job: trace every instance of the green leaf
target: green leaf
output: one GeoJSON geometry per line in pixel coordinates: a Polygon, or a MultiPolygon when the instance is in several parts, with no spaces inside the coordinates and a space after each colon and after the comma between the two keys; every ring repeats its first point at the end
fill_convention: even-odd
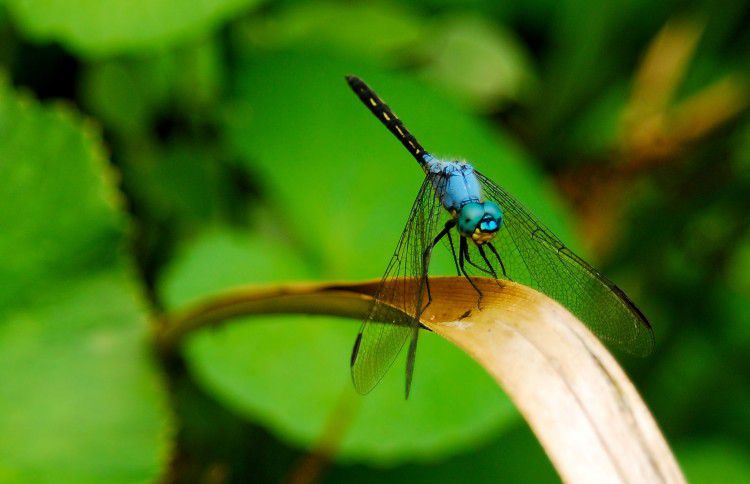
{"type": "MultiPolygon", "coordinates": [[[[261,235],[237,238],[220,234],[204,238],[182,254],[160,286],[168,305],[173,308],[232,285],[305,279],[313,276],[337,279],[379,277],[390,258],[422,178],[420,170],[388,132],[361,106],[342,78],[346,72],[360,73],[377,88],[428,147],[465,154],[485,172],[513,190],[554,228],[565,228],[565,218],[526,158],[512,142],[417,83],[339,59],[306,51],[253,59],[244,65],[228,117],[228,137],[239,157],[254,174],[269,200],[261,235]]],[[[518,419],[510,404],[484,372],[468,357],[429,333],[421,337],[412,399],[403,402],[403,361],[398,362],[378,388],[364,399],[353,393],[347,362],[359,322],[280,316],[257,319],[197,336],[185,347],[188,364],[201,383],[225,403],[300,445],[315,446],[326,428],[343,422],[339,457],[385,463],[458,452],[487,439],[518,419]]],[[[445,257],[434,266],[436,274],[453,263],[445,257]]]]}
{"type": "Polygon", "coordinates": [[[260,0],[217,0],[209,2],[197,0],[143,0],[136,2],[129,0],[81,0],[61,2],[50,2],[42,0],[7,0],[7,7],[19,28],[29,37],[38,41],[59,41],[82,55],[90,57],[102,57],[124,52],[167,47],[202,35],[243,10],[257,5],[260,0]]]}
{"type": "Polygon", "coordinates": [[[0,326],[0,405],[0,482],[127,482],[153,480],[161,475],[168,458],[168,421],[163,390],[151,363],[151,356],[145,343],[147,321],[134,287],[123,270],[107,272],[72,281],[33,305],[6,314],[0,326]]]}
{"type": "Polygon", "coordinates": [[[193,113],[197,110],[205,109],[213,104],[218,95],[223,75],[220,59],[220,47],[216,39],[208,38],[182,45],[178,48],[136,56],[120,57],[87,64],[83,73],[81,93],[88,108],[120,137],[137,138],[152,129],[156,115],[174,111],[193,113]]]}
{"type": "Polygon", "coordinates": [[[682,467],[689,482],[704,484],[717,483],[737,483],[750,481],[750,455],[744,447],[729,441],[707,441],[703,440],[678,447],[678,454],[682,467]]]}
{"type": "Polygon", "coordinates": [[[428,30],[426,23],[417,17],[408,9],[398,4],[376,3],[315,2],[311,3],[294,3],[274,14],[248,18],[235,32],[241,48],[255,49],[260,48],[280,49],[303,46],[328,49],[378,61],[391,63],[416,43],[428,30]]]}
{"type": "Polygon", "coordinates": [[[358,465],[339,465],[327,470],[325,482],[355,482],[363,484],[385,482],[419,484],[450,484],[458,482],[487,483],[510,482],[559,483],[560,479],[536,438],[527,425],[522,423],[509,429],[499,438],[482,447],[427,465],[409,463],[390,468],[375,468],[358,465]]]}
{"type": "Polygon", "coordinates": [[[172,87],[170,82],[174,74],[174,67],[169,56],[161,53],[150,56],[109,59],[89,64],[83,72],[81,92],[87,108],[116,133],[132,137],[151,128],[151,123],[156,113],[166,107],[172,87]]]}
{"type": "Polygon", "coordinates": [[[421,49],[428,62],[423,71],[425,77],[443,88],[452,96],[478,112],[491,112],[509,101],[524,101],[537,87],[538,81],[533,73],[531,58],[520,41],[513,32],[491,21],[475,15],[459,15],[451,14],[435,23],[424,38],[421,49]]]}
{"type": "Polygon", "coordinates": [[[121,204],[110,185],[115,181],[103,162],[102,147],[92,140],[93,126],[73,119],[68,109],[41,109],[29,98],[17,96],[0,79],[0,180],[0,228],[0,253],[6,256],[0,268],[3,289],[0,293],[0,312],[12,305],[22,306],[45,290],[53,288],[84,270],[96,270],[102,266],[113,264],[119,257],[114,249],[121,239],[124,220],[116,208],[121,204]]]}
{"type": "Polygon", "coordinates": [[[160,476],[167,461],[170,422],[165,395],[146,344],[148,332],[146,312],[121,251],[124,223],[98,138],[92,134],[92,127],[63,107],[44,107],[11,91],[6,84],[0,83],[0,227],[0,251],[4,256],[0,277],[0,422],[0,481],[25,482],[126,482],[152,480],[160,476]]]}

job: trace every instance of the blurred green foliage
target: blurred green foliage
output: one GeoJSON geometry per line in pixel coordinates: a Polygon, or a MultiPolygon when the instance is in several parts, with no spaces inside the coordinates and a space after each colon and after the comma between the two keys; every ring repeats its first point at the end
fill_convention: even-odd
{"type": "Polygon", "coordinates": [[[41,107],[27,96],[15,94],[3,79],[0,83],[0,197],[1,248],[3,252],[0,339],[0,412],[0,481],[22,482],[140,480],[160,475],[169,457],[172,419],[167,409],[164,382],[159,376],[144,342],[147,335],[147,315],[136,281],[122,251],[125,234],[121,200],[113,189],[112,172],[103,155],[101,142],[92,126],[65,106],[41,107]]]}
{"type": "MultiPolygon", "coordinates": [[[[392,252],[420,181],[420,172],[390,135],[360,106],[342,79],[354,72],[371,83],[429,149],[440,155],[465,157],[520,198],[564,240],[585,252],[636,300],[655,325],[657,352],[644,361],[622,358],[693,482],[745,482],[750,480],[750,174],[750,122],[746,113],[750,10],[744,2],[604,2],[585,0],[511,2],[424,0],[406,6],[388,2],[217,1],[55,2],[5,0],[0,6],[0,430],[0,482],[71,481],[277,482],[299,472],[312,449],[334,445],[336,455],[314,475],[329,482],[557,481],[553,469],[513,406],[471,359],[429,334],[421,343],[412,400],[401,400],[402,369],[396,367],[370,396],[357,397],[348,380],[348,355],[359,322],[295,316],[256,318],[192,336],[178,356],[159,359],[151,353],[148,322],[158,324],[156,315],[235,285],[311,279],[378,278],[392,252]],[[675,81],[644,74],[650,59],[675,81]],[[697,39],[682,65],[672,63],[691,38],[697,39]],[[664,93],[652,104],[638,104],[638,93],[664,93]],[[684,30],[664,28],[690,18],[684,30]]],[[[445,256],[435,269],[449,268],[445,256]]]]}
{"type": "Polygon", "coordinates": [[[179,42],[188,40],[216,28],[221,22],[257,4],[258,0],[215,0],[210,2],[184,0],[179,4],[166,0],[142,0],[138,2],[119,0],[104,2],[85,0],[66,1],[22,0],[6,0],[5,4],[14,21],[26,34],[28,38],[43,41],[59,41],[68,45],[81,56],[95,58],[149,49],[173,46],[179,42]]]}

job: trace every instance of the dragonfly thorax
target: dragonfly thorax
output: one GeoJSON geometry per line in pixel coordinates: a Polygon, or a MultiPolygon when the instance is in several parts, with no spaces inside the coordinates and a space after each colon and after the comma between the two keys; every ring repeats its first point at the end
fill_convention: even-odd
{"type": "Polygon", "coordinates": [[[463,206],[471,202],[481,202],[482,197],[480,185],[472,165],[463,161],[446,161],[435,158],[427,154],[425,158],[427,172],[431,180],[437,195],[445,209],[451,212],[460,211],[463,206]]]}
{"type": "Polygon", "coordinates": [[[495,235],[502,225],[503,219],[502,211],[498,205],[490,200],[485,202],[471,202],[466,204],[458,211],[454,211],[453,214],[460,234],[465,237],[470,238],[476,243],[481,245],[491,240],[495,235]]]}
{"type": "Polygon", "coordinates": [[[450,212],[455,219],[458,230],[463,237],[469,238],[480,245],[490,241],[501,227],[503,220],[502,211],[498,205],[491,201],[483,201],[481,186],[472,165],[464,161],[446,161],[435,158],[430,155],[425,155],[424,159],[426,163],[428,173],[431,177],[434,186],[444,208],[450,212]]]}

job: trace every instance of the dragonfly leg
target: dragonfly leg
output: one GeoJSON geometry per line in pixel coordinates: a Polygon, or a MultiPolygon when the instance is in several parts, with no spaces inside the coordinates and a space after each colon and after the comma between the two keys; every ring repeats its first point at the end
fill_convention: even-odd
{"type": "MultiPolygon", "coordinates": [[[[445,225],[441,232],[437,235],[429,246],[424,250],[422,257],[422,263],[423,271],[422,278],[426,288],[428,301],[420,310],[418,318],[431,303],[432,299],[429,282],[428,271],[429,273],[429,264],[432,252],[434,248],[445,235],[448,235],[450,240],[450,231],[456,223],[453,221],[449,221],[445,225]]],[[[452,247],[452,240],[451,245],[452,247]]]]}
{"type": "Polygon", "coordinates": [[[479,266],[470,259],[470,252],[468,248],[468,244],[467,243],[467,248],[465,254],[465,258],[468,263],[472,266],[484,273],[491,276],[494,276],[493,272],[491,272],[484,268],[479,266]]]}
{"type": "Polygon", "coordinates": [[[486,263],[493,277],[497,280],[498,276],[487,257],[485,252],[482,246],[481,245],[477,245],[478,250],[485,263],[486,263]]]}
{"type": "Polygon", "coordinates": [[[405,399],[409,398],[412,379],[413,375],[416,356],[417,343],[419,331],[419,327],[417,325],[412,331],[412,336],[409,345],[407,356],[405,387],[405,399]]]}
{"type": "MultiPolygon", "coordinates": [[[[453,258],[457,273],[458,276],[461,276],[461,272],[458,263],[458,258],[457,258],[453,241],[450,231],[447,234],[450,245],[450,247],[453,258]]],[[[450,222],[451,224],[451,228],[455,225],[455,221],[452,220],[446,223],[446,228],[450,222]]]]}
{"type": "Polygon", "coordinates": [[[496,257],[500,265],[503,274],[505,278],[511,281],[513,280],[507,275],[505,267],[503,262],[498,252],[494,246],[493,244],[488,242],[487,244],[493,253],[496,257]]]}
{"type": "Polygon", "coordinates": [[[459,260],[459,265],[462,272],[465,277],[477,292],[479,296],[477,304],[477,308],[481,310],[481,303],[483,294],[465,270],[464,261],[465,254],[468,255],[468,248],[466,240],[463,236],[460,241],[459,260]]]}

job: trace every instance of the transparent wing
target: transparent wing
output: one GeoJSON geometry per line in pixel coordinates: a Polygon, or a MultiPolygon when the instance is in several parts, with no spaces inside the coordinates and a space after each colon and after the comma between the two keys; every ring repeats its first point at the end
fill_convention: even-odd
{"type": "Polygon", "coordinates": [[[363,323],[354,345],[351,360],[351,373],[355,388],[362,394],[367,393],[377,385],[391,366],[408,338],[412,339],[408,357],[406,391],[408,395],[419,324],[418,318],[428,299],[426,282],[428,261],[423,260],[425,251],[431,245],[434,237],[439,231],[443,209],[436,195],[435,181],[439,190],[445,180],[431,173],[425,178],[411,211],[395,252],[385,272],[376,298],[367,317],[363,323]],[[406,315],[392,310],[393,306],[406,309],[406,315]]]}
{"type": "MultiPolygon", "coordinates": [[[[486,198],[494,201],[502,208],[504,216],[503,225],[493,241],[503,263],[508,278],[535,288],[564,305],[593,331],[601,339],[633,354],[645,355],[651,352],[653,347],[653,333],[649,322],[622,290],[569,249],[508,193],[485,176],[477,173],[486,198]]],[[[502,268],[497,264],[497,274],[503,278],[502,268]]],[[[494,254],[490,254],[490,259],[496,264],[494,254]]]]}

